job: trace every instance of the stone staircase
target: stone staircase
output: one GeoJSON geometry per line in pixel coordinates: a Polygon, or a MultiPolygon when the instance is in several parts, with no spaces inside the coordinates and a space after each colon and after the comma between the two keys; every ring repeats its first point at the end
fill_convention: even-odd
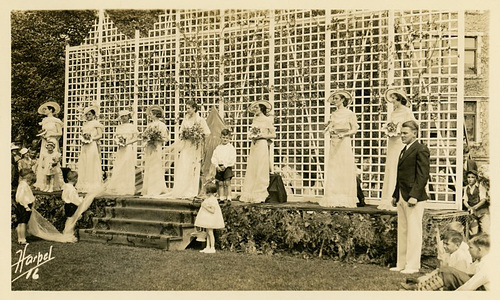
{"type": "Polygon", "coordinates": [[[184,250],[192,240],[191,233],[195,231],[194,224],[196,214],[200,206],[200,202],[195,202],[191,200],[155,199],[128,196],[118,197],[114,196],[109,198],[115,201],[106,201],[105,217],[99,218],[93,218],[93,227],[89,229],[79,229],[79,241],[87,241],[143,247],[148,247],[169,250],[184,250]]]}

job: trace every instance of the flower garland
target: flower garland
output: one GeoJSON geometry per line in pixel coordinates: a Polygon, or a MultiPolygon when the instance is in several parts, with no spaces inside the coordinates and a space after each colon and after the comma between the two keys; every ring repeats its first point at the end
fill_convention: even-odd
{"type": "Polygon", "coordinates": [[[183,140],[189,141],[195,145],[197,150],[198,149],[200,145],[201,145],[205,138],[205,134],[203,129],[199,123],[195,122],[193,126],[189,127],[185,127],[182,131],[180,135],[180,139],[183,140]]]}

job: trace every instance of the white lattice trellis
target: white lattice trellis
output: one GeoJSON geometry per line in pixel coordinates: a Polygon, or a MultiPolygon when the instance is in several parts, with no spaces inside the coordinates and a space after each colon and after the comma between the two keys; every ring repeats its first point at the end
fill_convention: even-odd
{"type": "MultiPolygon", "coordinates": [[[[461,182],[461,172],[456,172],[456,166],[461,165],[462,133],[463,93],[463,69],[459,53],[463,51],[463,14],[454,12],[428,11],[248,10],[165,10],[147,37],[128,38],[118,32],[110,19],[102,13],[83,45],[67,48],[64,159],[66,165],[74,166],[78,160],[80,119],[79,108],[98,100],[100,104],[100,119],[106,128],[101,144],[102,165],[110,169],[115,148],[111,140],[116,126],[115,115],[120,109],[127,108],[136,112],[134,119],[140,132],[146,127],[146,107],[155,104],[165,108],[165,121],[171,133],[171,141],[178,135],[179,121],[183,118],[186,100],[193,99],[201,103],[201,114],[205,117],[212,106],[216,107],[233,133],[233,141],[238,153],[234,186],[238,191],[242,183],[249,147],[247,132],[252,116],[245,110],[252,101],[263,99],[271,101],[278,135],[273,146],[274,166],[286,173],[293,185],[292,199],[312,199],[323,196],[325,155],[328,151],[329,142],[322,132],[330,113],[330,106],[325,100],[335,89],[348,89],[356,96],[350,108],[357,114],[360,129],[353,142],[355,158],[362,173],[363,185],[367,198],[375,201],[380,198],[384,171],[386,139],[382,134],[381,127],[392,108],[381,97],[389,85],[405,89],[412,99],[412,106],[421,125],[421,137],[431,150],[431,178],[429,189],[434,207],[459,207],[453,196],[462,192],[459,184],[455,193],[455,182],[461,182]]],[[[138,143],[138,165],[142,166],[142,146],[138,143]]],[[[166,174],[173,174],[172,166],[167,163],[166,174]]],[[[172,177],[167,175],[167,182],[172,183],[172,177]]]]}

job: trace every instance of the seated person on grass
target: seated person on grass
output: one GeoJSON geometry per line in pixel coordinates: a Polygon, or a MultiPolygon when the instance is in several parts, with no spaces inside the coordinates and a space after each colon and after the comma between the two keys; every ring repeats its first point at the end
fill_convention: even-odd
{"type": "Polygon", "coordinates": [[[481,234],[476,236],[469,241],[469,251],[472,257],[475,261],[471,270],[473,272],[464,272],[451,267],[443,267],[440,271],[440,275],[443,281],[444,290],[470,291],[479,290],[490,290],[489,278],[490,274],[489,273],[492,262],[489,254],[490,244],[490,237],[486,234],[481,234]]]}
{"type": "Polygon", "coordinates": [[[454,268],[463,272],[467,272],[470,270],[472,263],[472,258],[469,252],[469,246],[463,241],[464,239],[461,233],[456,231],[448,231],[443,238],[443,246],[445,250],[449,255],[448,256],[444,256],[442,261],[440,261],[440,268],[446,267],[450,267],[454,268]]]}

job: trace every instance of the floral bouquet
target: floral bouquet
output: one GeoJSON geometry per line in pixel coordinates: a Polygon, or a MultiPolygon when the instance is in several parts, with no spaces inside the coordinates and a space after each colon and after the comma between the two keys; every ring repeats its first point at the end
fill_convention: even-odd
{"type": "Polygon", "coordinates": [[[392,137],[399,135],[400,133],[401,127],[400,129],[399,123],[389,122],[384,125],[383,125],[382,129],[386,134],[387,136],[392,137]]]}
{"type": "Polygon", "coordinates": [[[84,133],[81,135],[81,139],[84,144],[88,144],[92,142],[91,138],[91,134],[87,133],[84,133]]]}
{"type": "Polygon", "coordinates": [[[148,144],[149,145],[153,145],[158,142],[163,141],[163,139],[161,133],[159,129],[155,127],[147,127],[146,129],[141,136],[143,140],[146,140],[148,144]]]}
{"type": "Polygon", "coordinates": [[[256,139],[261,137],[261,129],[257,127],[251,127],[249,135],[250,139],[256,139]]]}
{"type": "Polygon", "coordinates": [[[180,135],[180,139],[192,142],[196,146],[197,150],[198,148],[204,140],[205,136],[203,129],[199,123],[194,123],[194,125],[183,129],[180,135]]]}
{"type": "Polygon", "coordinates": [[[126,141],[125,137],[124,137],[120,135],[118,137],[117,135],[116,142],[117,143],[119,147],[124,147],[126,145],[126,141]]]}

